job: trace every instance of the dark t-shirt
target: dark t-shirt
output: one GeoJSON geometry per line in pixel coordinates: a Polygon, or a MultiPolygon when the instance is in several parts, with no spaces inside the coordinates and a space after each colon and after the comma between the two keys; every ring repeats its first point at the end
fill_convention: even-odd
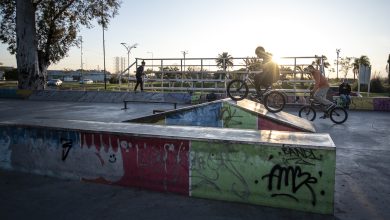
{"type": "Polygon", "coordinates": [[[339,92],[340,96],[342,94],[346,95],[350,95],[351,89],[350,85],[347,83],[342,83],[339,87],[339,92]]]}
{"type": "Polygon", "coordinates": [[[139,66],[137,69],[136,73],[136,77],[139,78],[141,78],[144,71],[144,67],[143,66],[139,66]]]}
{"type": "Polygon", "coordinates": [[[267,87],[271,86],[274,82],[278,81],[280,77],[279,73],[279,69],[278,64],[275,63],[271,61],[264,64],[263,65],[262,69],[263,71],[255,76],[255,81],[256,87],[261,86],[267,87]]]}

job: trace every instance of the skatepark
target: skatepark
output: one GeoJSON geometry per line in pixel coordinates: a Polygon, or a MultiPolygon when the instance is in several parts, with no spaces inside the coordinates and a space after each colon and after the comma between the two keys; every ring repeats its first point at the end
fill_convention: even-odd
{"type": "Polygon", "coordinates": [[[250,102],[235,103],[226,99],[197,105],[179,102],[176,110],[171,103],[176,97],[166,97],[144,93],[137,102],[129,102],[125,110],[121,101],[98,101],[94,97],[62,101],[53,95],[30,96],[28,100],[12,99],[1,99],[2,150],[0,192],[2,210],[0,219],[11,219],[28,216],[50,218],[95,218],[102,216],[121,219],[126,217],[147,218],[234,219],[238,218],[251,219],[264,215],[269,219],[291,218],[350,219],[389,219],[389,213],[386,209],[389,199],[389,151],[387,146],[390,140],[387,130],[390,124],[389,112],[351,110],[346,124],[336,125],[329,120],[318,119],[312,123],[296,117],[298,109],[290,106],[283,112],[272,114],[250,102]],[[162,103],[140,102],[145,94],[148,98],[162,103]],[[292,180],[283,177],[283,171],[294,177],[290,185],[284,182],[292,180]],[[154,110],[168,110],[154,115],[154,110]]]}

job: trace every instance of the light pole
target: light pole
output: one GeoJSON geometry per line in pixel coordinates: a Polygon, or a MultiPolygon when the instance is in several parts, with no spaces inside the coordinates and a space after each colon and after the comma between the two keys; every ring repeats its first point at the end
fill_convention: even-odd
{"type": "MultiPolygon", "coordinates": [[[[129,60],[129,56],[131,51],[131,49],[136,48],[137,48],[138,44],[139,43],[136,43],[130,46],[127,46],[127,44],[122,42],[121,44],[126,48],[128,59],[128,77],[130,77],[130,70],[129,66],[130,66],[129,60]]],[[[121,85],[121,74],[119,78],[119,82],[121,85]]]]}
{"type": "Polygon", "coordinates": [[[336,49],[337,56],[336,67],[336,77],[338,80],[338,65],[339,61],[338,63],[339,55],[341,49],[336,49]]]}
{"type": "Polygon", "coordinates": [[[183,55],[184,59],[184,68],[183,68],[185,72],[185,63],[186,59],[185,61],[186,57],[186,54],[188,54],[188,51],[186,50],[182,51],[181,51],[183,55]]]}
{"type": "Polygon", "coordinates": [[[107,87],[107,83],[106,72],[105,55],[105,36],[104,32],[105,28],[106,24],[105,26],[103,15],[104,15],[104,4],[102,0],[102,19],[101,17],[102,24],[103,40],[103,55],[104,65],[103,63],[104,67],[104,87],[106,91],[107,87]]]}
{"type": "Polygon", "coordinates": [[[148,51],[147,53],[150,53],[152,56],[152,72],[153,70],[153,66],[154,68],[153,61],[154,56],[153,52],[148,51]]]}

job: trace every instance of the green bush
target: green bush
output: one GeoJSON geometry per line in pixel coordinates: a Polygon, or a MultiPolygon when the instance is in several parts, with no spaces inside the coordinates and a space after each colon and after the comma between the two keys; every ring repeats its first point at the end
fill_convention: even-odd
{"type": "MultiPolygon", "coordinates": [[[[109,83],[112,84],[119,84],[119,77],[116,75],[112,75],[110,79],[109,78],[109,83]]],[[[121,78],[121,82],[123,83],[127,83],[128,82],[127,79],[123,78],[121,78]]]]}
{"type": "Polygon", "coordinates": [[[119,80],[117,76],[111,76],[111,78],[109,80],[110,84],[118,84],[119,82],[119,80]]]}
{"type": "MultiPolygon", "coordinates": [[[[372,79],[370,83],[370,92],[378,93],[382,93],[386,91],[386,89],[383,84],[382,80],[380,77],[376,77],[372,79]]],[[[363,92],[368,92],[368,85],[362,85],[361,83],[360,87],[360,91],[363,92]]],[[[358,91],[358,81],[355,81],[352,85],[352,90],[354,91],[358,91]]]]}
{"type": "Polygon", "coordinates": [[[385,92],[385,89],[382,82],[381,78],[377,77],[376,77],[372,79],[370,83],[370,92],[381,93],[385,92]]]}
{"type": "Polygon", "coordinates": [[[13,70],[9,70],[5,71],[4,76],[6,80],[18,80],[18,73],[17,69],[11,69],[13,70]]]}

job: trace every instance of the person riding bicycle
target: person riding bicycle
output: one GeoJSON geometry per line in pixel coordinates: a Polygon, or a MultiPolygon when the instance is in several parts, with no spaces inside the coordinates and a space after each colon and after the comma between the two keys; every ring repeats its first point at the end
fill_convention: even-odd
{"type": "Polygon", "coordinates": [[[312,76],[315,81],[314,89],[310,92],[314,93],[313,98],[320,103],[326,106],[327,106],[326,109],[327,111],[331,109],[336,106],[335,104],[327,99],[326,98],[327,93],[329,89],[329,84],[327,80],[324,75],[322,75],[320,71],[316,69],[311,65],[310,64],[307,68],[308,73],[312,76]]]}
{"type": "Polygon", "coordinates": [[[350,95],[351,91],[351,87],[345,78],[344,80],[343,78],[343,82],[340,84],[339,89],[339,95],[342,100],[345,104],[345,106],[348,110],[351,100],[350,95]]]}
{"type": "Polygon", "coordinates": [[[272,54],[265,51],[266,50],[262,47],[260,46],[256,48],[255,52],[258,58],[262,59],[262,72],[258,73],[254,76],[254,83],[256,87],[256,91],[262,87],[268,88],[269,87],[280,78],[279,71],[279,65],[272,61],[272,54]]]}

